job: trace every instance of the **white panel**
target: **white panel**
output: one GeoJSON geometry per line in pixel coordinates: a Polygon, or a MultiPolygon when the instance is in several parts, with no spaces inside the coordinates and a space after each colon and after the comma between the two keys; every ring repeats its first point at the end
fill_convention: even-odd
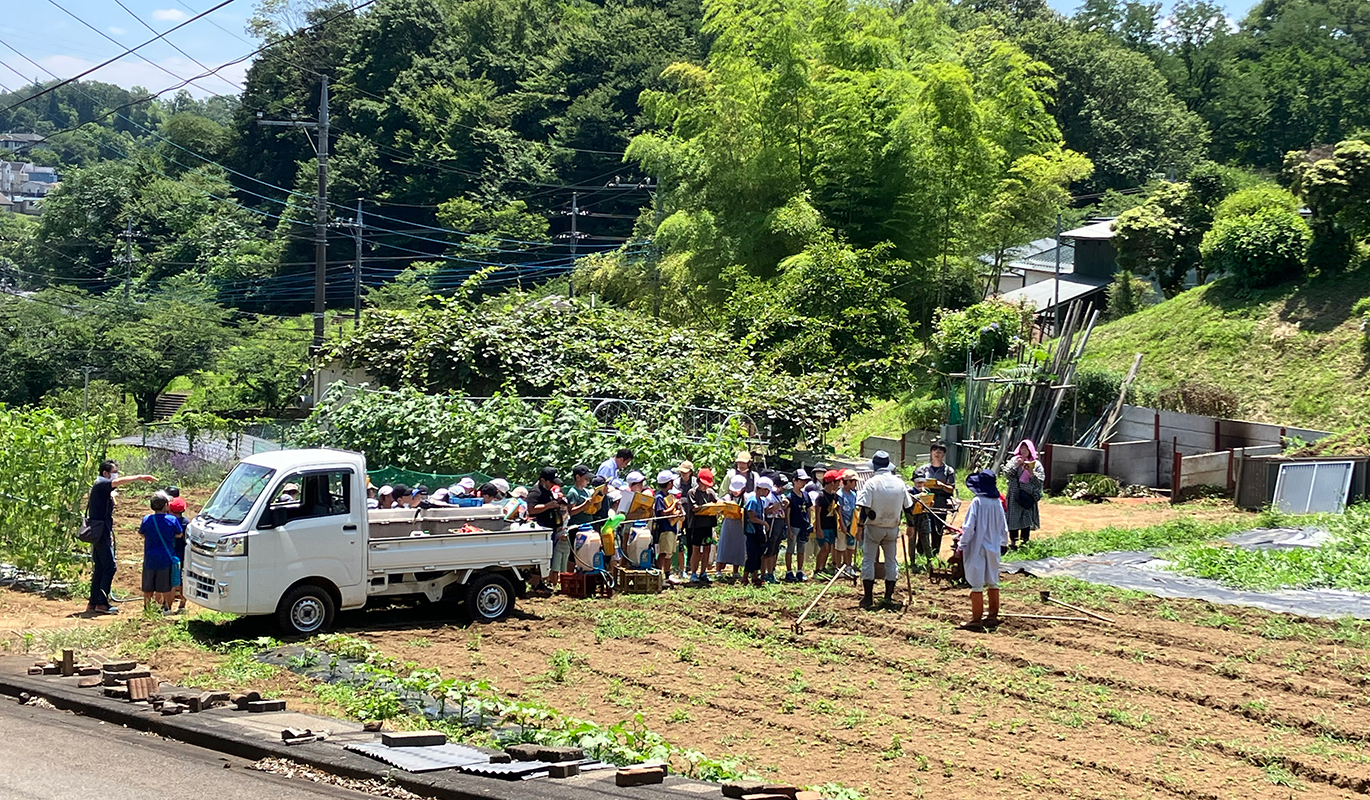
{"type": "Polygon", "coordinates": [[[1304,462],[1282,464],[1279,469],[1273,506],[1280,512],[1298,514],[1311,513],[1340,512],[1344,510],[1348,496],[1354,464],[1350,461],[1304,462]]]}

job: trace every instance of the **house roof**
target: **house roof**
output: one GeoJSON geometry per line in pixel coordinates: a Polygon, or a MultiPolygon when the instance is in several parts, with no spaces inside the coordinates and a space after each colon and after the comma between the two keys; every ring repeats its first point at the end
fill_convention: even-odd
{"type": "MultiPolygon", "coordinates": [[[[1056,238],[1046,237],[1005,251],[1004,269],[1008,272],[1045,272],[1054,273],[1056,269],[1056,256],[1058,247],[1056,238]]],[[[1064,241],[1060,246],[1060,270],[1063,275],[1073,272],[1074,258],[1074,244],[1064,241]]],[[[993,265],[994,257],[992,253],[986,253],[977,257],[982,263],[993,265]]]]}
{"type": "Polygon", "coordinates": [[[1065,239],[1083,240],[1107,240],[1113,237],[1112,225],[1114,220],[1110,218],[1104,220],[1096,221],[1078,228],[1061,233],[1061,237],[1065,239]]]}
{"type": "Polygon", "coordinates": [[[0,133],[0,141],[35,142],[40,142],[45,141],[45,136],[34,133],[10,133],[0,133]]]}
{"type": "MultiPolygon", "coordinates": [[[[1038,312],[1050,309],[1055,303],[1057,296],[1057,279],[1049,279],[1002,294],[1000,298],[1011,303],[1028,302],[1038,312]]],[[[1064,274],[1059,280],[1059,302],[1063,305],[1071,301],[1101,289],[1110,282],[1106,279],[1064,274]]]]}

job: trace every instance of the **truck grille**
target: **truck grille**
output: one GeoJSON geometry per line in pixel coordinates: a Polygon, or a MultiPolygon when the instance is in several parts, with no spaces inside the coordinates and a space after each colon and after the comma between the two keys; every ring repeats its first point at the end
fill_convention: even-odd
{"type": "Polygon", "coordinates": [[[191,590],[196,598],[210,599],[215,587],[211,579],[193,572],[189,572],[191,590]]]}

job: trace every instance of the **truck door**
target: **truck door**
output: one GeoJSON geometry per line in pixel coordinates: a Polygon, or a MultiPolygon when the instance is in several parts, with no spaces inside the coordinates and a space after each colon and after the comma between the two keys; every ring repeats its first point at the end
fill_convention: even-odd
{"type": "Polygon", "coordinates": [[[360,519],[364,511],[364,501],[356,495],[352,469],[343,468],[296,472],[283,478],[263,514],[259,527],[266,527],[253,541],[249,552],[254,570],[279,571],[285,573],[281,585],[271,587],[277,598],[284,588],[305,577],[323,577],[337,585],[345,598],[350,594],[346,589],[362,584],[364,552],[360,519]]]}

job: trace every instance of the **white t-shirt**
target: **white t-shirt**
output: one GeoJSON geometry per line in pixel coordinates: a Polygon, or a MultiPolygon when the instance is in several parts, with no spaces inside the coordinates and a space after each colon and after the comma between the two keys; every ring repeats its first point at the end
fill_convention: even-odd
{"type": "Polygon", "coordinates": [[[904,509],[911,507],[913,501],[903,480],[889,470],[881,470],[865,481],[857,495],[857,505],[871,510],[874,514],[874,520],[867,520],[867,524],[884,528],[899,527],[904,509]]]}

